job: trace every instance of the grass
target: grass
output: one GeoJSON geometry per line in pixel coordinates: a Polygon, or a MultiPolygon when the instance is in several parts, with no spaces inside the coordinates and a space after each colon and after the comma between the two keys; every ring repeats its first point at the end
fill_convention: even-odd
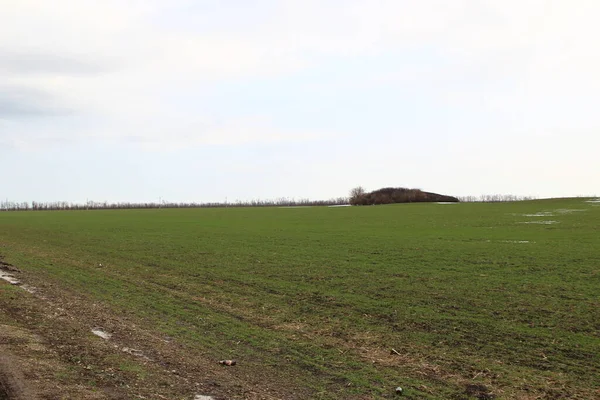
{"type": "Polygon", "coordinates": [[[434,204],[410,204],[372,207],[331,208],[323,207],[290,209],[274,208],[123,210],[96,211],[0,212],[0,253],[9,262],[68,288],[154,323],[157,329],[189,345],[204,348],[208,357],[242,359],[248,368],[267,368],[295,378],[297,384],[314,389],[317,399],[387,397],[398,384],[404,388],[406,397],[416,399],[521,398],[592,398],[598,395],[600,332],[600,207],[578,198],[507,203],[442,205],[434,204]],[[551,211],[553,216],[522,216],[551,211]],[[555,220],[549,225],[523,222],[555,220]]]}

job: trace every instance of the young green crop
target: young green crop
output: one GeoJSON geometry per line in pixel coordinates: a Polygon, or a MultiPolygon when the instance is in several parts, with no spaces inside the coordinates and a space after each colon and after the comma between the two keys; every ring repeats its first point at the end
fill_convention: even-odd
{"type": "Polygon", "coordinates": [[[10,262],[47,279],[155,323],[158,329],[188,345],[206,347],[208,356],[243,359],[249,367],[270,368],[296,377],[298,385],[313,387],[318,398],[331,399],[363,395],[375,398],[391,396],[399,384],[407,397],[415,399],[519,398],[525,394],[589,399],[598,394],[600,331],[600,207],[581,198],[503,203],[415,204],[369,207],[349,207],[128,210],[0,213],[0,253],[10,262]]]}

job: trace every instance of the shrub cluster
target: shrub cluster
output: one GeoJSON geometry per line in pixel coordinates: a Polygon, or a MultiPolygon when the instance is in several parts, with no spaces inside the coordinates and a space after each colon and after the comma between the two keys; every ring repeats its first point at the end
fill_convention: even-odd
{"type": "Polygon", "coordinates": [[[423,202],[460,202],[456,197],[449,196],[423,191],[419,189],[397,188],[384,188],[367,193],[360,187],[351,190],[350,196],[350,204],[355,205],[370,205],[385,204],[400,203],[423,202]]]}

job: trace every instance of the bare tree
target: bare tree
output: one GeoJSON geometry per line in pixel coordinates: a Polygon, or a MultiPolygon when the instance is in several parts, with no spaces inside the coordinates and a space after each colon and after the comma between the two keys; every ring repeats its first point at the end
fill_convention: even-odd
{"type": "Polygon", "coordinates": [[[350,195],[350,204],[355,205],[361,204],[366,192],[364,188],[361,186],[359,186],[352,189],[351,188],[350,195]]]}

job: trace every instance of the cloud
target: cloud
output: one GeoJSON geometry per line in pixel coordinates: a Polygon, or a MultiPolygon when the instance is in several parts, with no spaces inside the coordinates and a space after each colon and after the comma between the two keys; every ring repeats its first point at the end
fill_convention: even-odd
{"type": "Polygon", "coordinates": [[[12,48],[39,60],[40,64],[59,64],[66,60],[89,66],[82,58],[103,58],[120,59],[125,68],[130,67],[141,73],[158,72],[157,79],[188,79],[201,81],[288,73],[319,64],[330,57],[346,57],[424,47],[445,53],[460,63],[476,65],[483,63],[497,72],[515,63],[523,67],[557,58],[556,51],[578,57],[597,53],[592,46],[597,30],[592,16],[600,7],[595,1],[581,0],[576,8],[561,1],[541,0],[519,1],[441,1],[412,2],[351,0],[322,2],[314,0],[273,2],[255,1],[244,7],[237,2],[222,2],[209,8],[206,4],[179,0],[170,2],[98,1],[83,0],[76,2],[61,0],[50,3],[39,0],[22,0],[4,8],[0,30],[0,47],[12,48]],[[45,60],[51,53],[56,59],[45,60]]]}
{"type": "Polygon", "coordinates": [[[0,119],[16,119],[38,117],[43,117],[61,115],[68,115],[74,111],[67,107],[60,105],[56,98],[50,93],[30,87],[10,86],[0,86],[0,119]]]}
{"type": "Polygon", "coordinates": [[[336,133],[318,130],[305,131],[296,129],[282,129],[277,127],[267,118],[242,118],[222,120],[200,117],[181,119],[175,114],[156,116],[150,121],[138,121],[127,119],[118,122],[119,130],[114,130],[112,125],[93,124],[89,127],[88,120],[70,116],[59,116],[51,119],[49,128],[38,129],[49,121],[3,121],[0,117],[0,143],[5,146],[27,150],[44,149],[48,145],[88,143],[93,142],[106,145],[134,146],[150,151],[170,151],[188,148],[212,146],[241,146],[249,144],[267,144],[287,142],[310,142],[336,137],[336,133]],[[64,121],[68,117],[72,121],[64,121]]]}
{"type": "MultiPolygon", "coordinates": [[[[0,18],[0,77],[4,83],[0,90],[0,117],[20,126],[21,142],[35,142],[40,126],[26,119],[34,116],[52,118],[59,114],[64,118],[52,120],[57,126],[45,127],[48,135],[75,140],[112,140],[157,147],[187,143],[227,144],[295,140],[299,137],[320,137],[322,133],[301,132],[274,122],[273,115],[246,116],[242,110],[222,110],[219,119],[197,107],[182,111],[164,93],[184,93],[191,99],[209,95],[221,84],[272,79],[317,69],[335,59],[348,72],[329,76],[340,87],[358,87],[361,91],[373,86],[417,84],[428,95],[441,97],[443,102],[468,108],[483,102],[488,110],[519,114],[515,124],[523,124],[528,113],[557,108],[568,98],[588,97],[589,102],[598,101],[600,54],[595,42],[600,33],[594,18],[600,8],[595,0],[580,0],[576,7],[561,0],[499,1],[472,0],[403,2],[395,0],[328,0],[226,2],[106,0],[54,1],[22,0],[3,3],[0,18]],[[408,52],[415,56],[393,71],[381,72],[382,66],[374,64],[368,71],[356,72],[352,63],[358,58],[373,59],[382,54],[401,55],[408,52]],[[88,123],[76,119],[86,116],[88,123]]],[[[548,115],[542,124],[551,125],[555,115],[548,115]]]]}
{"type": "Polygon", "coordinates": [[[223,120],[211,118],[194,118],[180,119],[174,114],[155,119],[151,127],[143,124],[137,127],[132,125],[127,131],[138,132],[124,137],[119,134],[111,134],[107,132],[100,132],[96,135],[106,140],[118,141],[124,139],[131,143],[137,143],[150,150],[172,150],[200,146],[239,146],[254,143],[301,142],[331,138],[335,136],[333,132],[313,131],[305,131],[294,129],[282,129],[277,127],[266,117],[239,118],[223,120]]]}
{"type": "Polygon", "coordinates": [[[0,49],[0,73],[19,75],[34,75],[43,74],[53,76],[77,76],[95,74],[99,74],[107,71],[107,67],[85,60],[75,58],[70,55],[46,53],[42,50],[26,52],[20,51],[13,51],[0,49]]]}

